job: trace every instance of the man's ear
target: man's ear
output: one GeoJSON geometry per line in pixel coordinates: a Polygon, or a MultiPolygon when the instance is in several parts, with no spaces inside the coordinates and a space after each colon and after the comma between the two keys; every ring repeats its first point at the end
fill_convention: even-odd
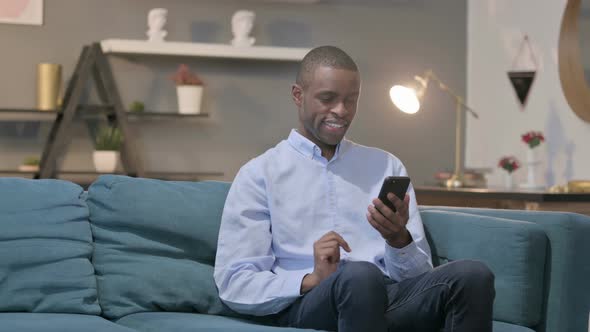
{"type": "Polygon", "coordinates": [[[302,87],[297,84],[293,84],[292,87],[292,98],[295,103],[298,107],[301,107],[302,106],[303,96],[303,92],[304,94],[302,87]]]}

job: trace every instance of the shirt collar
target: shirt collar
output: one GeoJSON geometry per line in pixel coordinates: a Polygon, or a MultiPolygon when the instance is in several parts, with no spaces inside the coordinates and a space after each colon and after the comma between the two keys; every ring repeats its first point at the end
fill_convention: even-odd
{"type": "MultiPolygon", "coordinates": [[[[301,134],[295,129],[292,129],[288,137],[288,141],[292,147],[305,156],[311,159],[313,159],[315,155],[317,157],[321,156],[321,149],[317,145],[301,134]]],[[[346,140],[344,137],[341,142],[337,145],[336,150],[334,156],[331,160],[336,160],[340,153],[341,146],[345,144],[346,140]]]]}

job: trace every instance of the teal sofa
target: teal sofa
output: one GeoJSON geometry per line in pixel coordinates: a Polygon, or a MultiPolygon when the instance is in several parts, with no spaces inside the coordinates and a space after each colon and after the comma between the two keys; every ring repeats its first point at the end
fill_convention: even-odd
{"type": "MultiPolygon", "coordinates": [[[[271,320],[239,315],[229,309],[220,300],[212,277],[219,223],[229,183],[219,182],[175,182],[107,175],[102,176],[86,190],[68,181],[0,178],[0,332],[9,331],[110,331],[115,332],[170,331],[302,331],[298,329],[274,327],[271,320]]],[[[486,262],[495,273],[496,293],[494,331],[572,331],[587,332],[590,270],[588,264],[590,220],[583,216],[565,213],[530,213],[518,211],[499,211],[454,209],[443,207],[422,207],[421,212],[436,264],[458,259],[478,259],[486,262]]]]}

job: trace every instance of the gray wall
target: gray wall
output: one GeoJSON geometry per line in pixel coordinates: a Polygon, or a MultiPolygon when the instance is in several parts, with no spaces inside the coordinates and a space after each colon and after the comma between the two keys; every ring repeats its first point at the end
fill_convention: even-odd
{"type": "MultiPolygon", "coordinates": [[[[33,107],[35,103],[35,65],[40,62],[55,62],[64,65],[64,77],[69,77],[83,45],[106,38],[145,39],[146,13],[153,7],[168,7],[168,40],[225,43],[231,39],[230,18],[236,9],[251,9],[257,13],[255,34],[258,45],[305,47],[332,44],[342,47],[359,63],[363,79],[362,94],[356,119],[348,134],[349,138],[361,144],[380,147],[403,159],[416,185],[431,181],[434,171],[452,169],[454,140],[454,106],[449,98],[434,87],[428,92],[423,111],[413,116],[406,115],[394,109],[388,98],[388,91],[393,82],[410,81],[413,75],[430,68],[461,94],[465,94],[466,60],[466,0],[428,1],[377,0],[351,1],[323,0],[316,4],[302,5],[268,1],[142,0],[45,0],[44,26],[0,25],[1,56],[0,67],[0,107],[33,107]]],[[[198,59],[182,57],[124,57],[110,56],[124,103],[142,99],[150,110],[173,111],[176,103],[174,85],[167,79],[179,63],[188,63],[207,82],[203,108],[212,117],[198,120],[166,120],[134,122],[132,127],[142,141],[141,148],[148,170],[223,171],[227,175],[217,179],[231,180],[241,165],[286,137],[290,129],[297,126],[296,109],[290,100],[290,88],[297,64],[260,61],[198,59]]],[[[25,156],[40,153],[49,128],[47,122],[38,128],[33,124],[20,124],[16,133],[4,124],[0,133],[0,169],[17,167],[25,156]]],[[[91,143],[82,125],[78,124],[73,130],[74,139],[64,160],[64,169],[91,169],[91,143]]]]}

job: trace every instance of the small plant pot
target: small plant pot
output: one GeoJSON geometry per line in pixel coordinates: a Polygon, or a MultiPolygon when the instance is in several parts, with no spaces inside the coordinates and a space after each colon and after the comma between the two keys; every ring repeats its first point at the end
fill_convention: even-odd
{"type": "Polygon", "coordinates": [[[201,110],[201,103],[203,92],[203,86],[195,85],[178,85],[177,88],[178,105],[180,114],[199,114],[201,110]]]}
{"type": "Polygon", "coordinates": [[[39,166],[37,165],[19,165],[18,168],[19,171],[24,172],[38,172],[39,170],[39,166]]]}
{"type": "Polygon", "coordinates": [[[93,151],[93,160],[95,168],[97,172],[108,173],[113,173],[115,170],[119,159],[119,155],[120,155],[119,151],[93,151]]]}

